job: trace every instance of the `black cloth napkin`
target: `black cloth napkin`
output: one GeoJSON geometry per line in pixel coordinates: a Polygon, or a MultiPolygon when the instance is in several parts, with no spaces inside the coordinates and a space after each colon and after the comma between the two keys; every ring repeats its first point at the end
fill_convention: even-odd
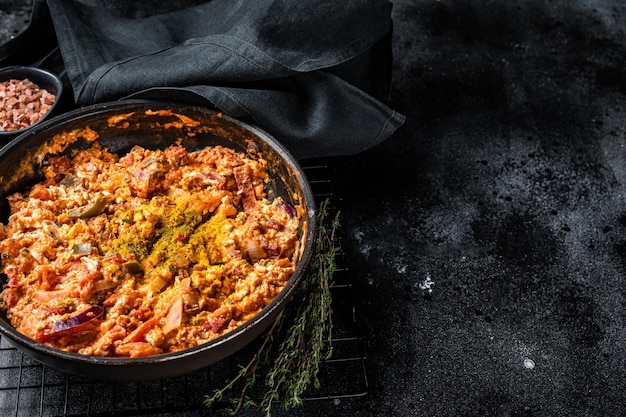
{"type": "Polygon", "coordinates": [[[391,73],[391,3],[386,0],[253,0],[249,1],[215,0],[180,10],[131,19],[112,9],[75,0],[47,0],[65,67],[77,104],[83,105],[129,98],[149,98],[209,105],[239,119],[256,124],[284,143],[297,158],[353,154],[370,148],[387,138],[404,122],[404,117],[386,105],[391,73]]]}

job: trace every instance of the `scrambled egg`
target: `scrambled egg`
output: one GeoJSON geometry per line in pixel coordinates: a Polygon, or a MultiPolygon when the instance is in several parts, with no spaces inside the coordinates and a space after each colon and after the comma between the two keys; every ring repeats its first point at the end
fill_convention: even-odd
{"type": "Polygon", "coordinates": [[[42,169],[45,180],[24,193],[10,195],[11,214],[6,225],[0,224],[0,250],[3,271],[9,279],[0,296],[0,304],[15,327],[28,337],[56,348],[88,355],[140,357],[181,350],[213,340],[247,321],[267,305],[284,287],[294,271],[293,256],[297,252],[299,212],[278,197],[270,201],[266,194],[266,162],[261,158],[251,159],[228,148],[217,146],[190,153],[178,145],[164,150],[151,150],[137,147],[120,157],[94,143],[91,148],[77,152],[72,158],[62,156],[50,158],[42,169]]]}

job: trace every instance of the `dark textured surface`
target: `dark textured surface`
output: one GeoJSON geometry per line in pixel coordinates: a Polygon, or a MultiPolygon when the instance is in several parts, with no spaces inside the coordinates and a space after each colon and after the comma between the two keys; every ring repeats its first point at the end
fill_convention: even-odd
{"type": "MultiPolygon", "coordinates": [[[[370,392],[364,397],[350,400],[310,402],[288,415],[320,416],[622,416],[626,407],[625,313],[626,309],[626,121],[626,13],[621,1],[404,1],[394,1],[394,83],[390,106],[408,116],[405,125],[390,139],[370,152],[335,160],[337,206],[341,206],[346,259],[356,278],[357,308],[368,358],[370,392]]],[[[174,417],[204,414],[172,413],[174,417]]]]}
{"type": "Polygon", "coordinates": [[[396,1],[395,6],[395,84],[391,105],[409,117],[401,132],[375,150],[343,161],[341,165],[343,214],[353,266],[357,273],[374,386],[357,415],[556,416],[621,416],[626,405],[624,340],[626,227],[624,143],[625,76],[624,9],[620,2],[532,1],[515,2],[461,1],[422,2],[396,1]]]}

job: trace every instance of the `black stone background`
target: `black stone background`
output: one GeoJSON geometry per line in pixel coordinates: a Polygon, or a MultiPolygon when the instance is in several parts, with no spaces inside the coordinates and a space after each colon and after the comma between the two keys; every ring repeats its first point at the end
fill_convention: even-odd
{"type": "Polygon", "coordinates": [[[393,107],[407,115],[407,123],[394,137],[373,151],[347,159],[341,165],[343,214],[347,246],[359,278],[358,285],[373,372],[374,389],[360,415],[471,416],[617,416],[626,414],[624,341],[626,225],[624,198],[625,172],[625,13],[623,2],[543,1],[394,1],[395,34],[393,107]]]}
{"type": "MultiPolygon", "coordinates": [[[[394,79],[389,105],[407,116],[407,122],[393,137],[369,152],[335,159],[331,168],[342,224],[346,260],[355,277],[356,313],[361,322],[371,391],[363,398],[331,402],[315,401],[282,416],[620,416],[626,414],[626,314],[626,70],[626,6],[619,0],[542,0],[398,0],[394,2],[394,79]]],[[[205,415],[174,412],[171,417],[205,415]]]]}

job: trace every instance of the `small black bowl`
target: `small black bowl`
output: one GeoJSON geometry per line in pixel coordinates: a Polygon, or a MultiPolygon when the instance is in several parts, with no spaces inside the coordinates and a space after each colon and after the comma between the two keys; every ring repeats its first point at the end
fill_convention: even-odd
{"type": "Polygon", "coordinates": [[[0,131],[0,148],[4,146],[10,140],[18,136],[49,117],[59,102],[63,89],[63,83],[59,77],[48,71],[34,67],[20,66],[13,66],[0,69],[0,83],[12,79],[22,80],[27,79],[34,83],[41,89],[45,89],[50,93],[55,95],[55,100],[46,114],[37,121],[29,126],[18,130],[6,131],[0,131]]]}

